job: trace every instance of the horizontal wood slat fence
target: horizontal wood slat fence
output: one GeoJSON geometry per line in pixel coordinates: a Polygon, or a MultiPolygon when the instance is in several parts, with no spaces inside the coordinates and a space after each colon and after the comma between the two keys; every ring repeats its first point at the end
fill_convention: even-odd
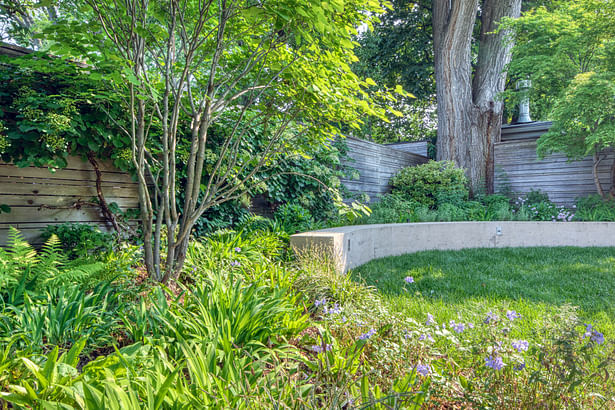
{"type": "MultiPolygon", "coordinates": [[[[9,205],[11,213],[0,213],[0,246],[5,245],[9,227],[13,226],[22,231],[25,237],[34,244],[41,244],[40,232],[45,226],[70,222],[95,224],[106,230],[110,227],[97,206],[91,203],[96,196],[96,175],[90,163],[78,157],[69,157],[67,168],[51,172],[48,168],[32,167],[20,168],[11,164],[0,162],[0,204],[9,205]]],[[[572,205],[577,197],[596,193],[592,172],[592,159],[588,157],[578,161],[569,161],[563,154],[554,154],[540,160],[536,154],[536,142],[538,137],[548,130],[550,123],[533,123],[523,126],[504,126],[502,133],[502,141],[495,145],[495,189],[500,190],[507,187],[516,193],[526,193],[533,189],[547,193],[552,201],[564,205],[572,205]]],[[[355,169],[357,178],[342,179],[342,183],[350,192],[369,195],[371,201],[377,200],[378,196],[390,191],[389,179],[405,167],[426,163],[428,158],[409,151],[416,150],[422,153],[425,148],[419,144],[397,144],[383,145],[353,138],[347,138],[348,158],[343,164],[355,169]]],[[[107,203],[116,203],[123,210],[138,209],[138,186],[129,174],[114,167],[110,161],[98,161],[102,175],[102,189],[107,203]]],[[[615,153],[610,152],[599,168],[599,174],[605,189],[609,189],[608,180],[610,167],[615,158],[615,153]]]]}
{"type": "Polygon", "coordinates": [[[345,141],[347,146],[349,159],[344,161],[343,165],[356,169],[358,178],[341,179],[342,184],[353,194],[368,194],[371,203],[380,195],[390,192],[389,179],[402,169],[406,167],[421,164],[427,162],[428,158],[424,156],[394,148],[398,144],[384,145],[349,137],[345,141]]]}
{"type": "Polygon", "coordinates": [[[385,146],[396,150],[413,153],[421,156],[428,157],[428,141],[423,141],[409,142],[405,142],[393,143],[385,144],[385,146]]]}
{"type": "MultiPolygon", "coordinates": [[[[597,193],[592,173],[593,161],[591,157],[587,157],[580,160],[571,161],[563,154],[552,154],[540,160],[536,153],[537,140],[543,133],[547,132],[551,125],[550,121],[520,125],[506,126],[502,128],[502,141],[495,144],[495,187],[496,191],[508,188],[513,192],[517,194],[527,193],[532,190],[538,190],[547,194],[552,201],[558,204],[569,206],[573,205],[576,198],[597,193]]],[[[615,156],[611,150],[600,164],[598,175],[606,190],[610,189],[609,178],[610,168],[615,156]]]]}
{"type": "MultiPolygon", "coordinates": [[[[0,246],[5,245],[9,227],[13,226],[21,231],[26,239],[37,245],[41,243],[40,233],[42,228],[51,225],[72,222],[95,224],[104,229],[111,229],[97,206],[91,203],[96,196],[96,174],[90,163],[78,157],[69,157],[67,167],[54,172],[42,167],[30,167],[20,168],[12,164],[0,162],[0,204],[7,204],[11,209],[11,213],[0,213],[0,246]]],[[[102,190],[108,204],[115,202],[123,210],[139,208],[137,184],[128,173],[119,170],[109,161],[99,160],[98,164],[102,174],[102,190]]]]}

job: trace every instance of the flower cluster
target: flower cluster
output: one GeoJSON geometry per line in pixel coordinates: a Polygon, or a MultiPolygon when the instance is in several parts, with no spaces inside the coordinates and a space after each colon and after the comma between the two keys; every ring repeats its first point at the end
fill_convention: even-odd
{"type": "Polygon", "coordinates": [[[507,318],[511,321],[515,320],[516,319],[521,317],[521,315],[515,311],[513,310],[508,310],[506,314],[507,318]]]}
{"type": "Polygon", "coordinates": [[[518,351],[519,353],[523,351],[527,351],[529,347],[529,345],[528,341],[522,340],[517,340],[512,342],[512,347],[518,351]]]}
{"type": "Polygon", "coordinates": [[[553,222],[558,221],[567,222],[565,221],[570,222],[574,218],[575,214],[567,210],[565,210],[563,206],[559,208],[557,216],[553,215],[551,217],[553,222]]]}
{"type": "Polygon", "coordinates": [[[330,344],[325,344],[324,346],[322,345],[313,345],[311,346],[311,350],[316,353],[322,353],[326,351],[330,351],[332,349],[332,345],[330,344]]]}
{"type": "Polygon", "coordinates": [[[513,365],[513,369],[516,371],[520,371],[523,370],[526,366],[525,362],[521,362],[514,366],[513,365]]]}
{"type": "Polygon", "coordinates": [[[432,325],[436,323],[432,314],[428,313],[427,315],[427,319],[425,323],[426,326],[428,326],[432,325]]]}
{"type": "Polygon", "coordinates": [[[494,313],[490,311],[487,314],[486,318],[484,319],[484,323],[487,324],[489,324],[497,322],[499,319],[499,317],[494,313]]]}
{"type": "Polygon", "coordinates": [[[412,276],[407,276],[404,280],[406,283],[410,284],[414,283],[414,278],[412,276]]]}
{"type": "Polygon", "coordinates": [[[500,356],[490,356],[486,358],[485,357],[486,365],[486,366],[491,368],[495,370],[501,370],[505,365],[505,364],[500,356]]]}
{"type": "Polygon", "coordinates": [[[429,365],[425,364],[417,364],[416,368],[416,372],[423,376],[427,376],[430,374],[431,370],[429,365]]]}
{"type": "Polygon", "coordinates": [[[585,338],[589,337],[591,341],[600,345],[604,343],[604,335],[596,330],[595,330],[591,324],[585,324],[586,328],[586,330],[583,336],[585,338]]]}
{"type": "Polygon", "coordinates": [[[368,332],[361,335],[359,337],[360,340],[366,340],[370,338],[376,334],[377,333],[375,329],[371,328],[368,332]]]}
{"type": "Polygon", "coordinates": [[[326,304],[324,307],[324,313],[330,315],[337,314],[341,313],[342,310],[338,303],[336,303],[332,306],[334,307],[329,308],[326,304]]]}
{"type": "MultiPolygon", "coordinates": [[[[466,325],[462,323],[457,323],[453,320],[452,319],[449,323],[449,326],[457,333],[462,333],[465,329],[466,325]]],[[[473,328],[473,324],[471,323],[467,324],[468,328],[473,328]]]]}

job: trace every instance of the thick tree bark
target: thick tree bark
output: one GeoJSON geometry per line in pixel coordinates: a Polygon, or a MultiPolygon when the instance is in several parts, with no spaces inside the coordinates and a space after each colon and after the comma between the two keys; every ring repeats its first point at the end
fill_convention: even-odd
{"type": "Polygon", "coordinates": [[[437,160],[453,160],[459,166],[465,168],[473,192],[486,188],[489,193],[493,190],[493,145],[500,137],[503,104],[495,98],[504,88],[506,75],[504,70],[511,57],[512,43],[506,41],[507,32],[493,33],[502,17],[519,17],[522,0],[484,0],[480,3],[481,19],[478,60],[472,81],[472,37],[480,0],[433,0],[434,51],[438,110],[437,160]]]}

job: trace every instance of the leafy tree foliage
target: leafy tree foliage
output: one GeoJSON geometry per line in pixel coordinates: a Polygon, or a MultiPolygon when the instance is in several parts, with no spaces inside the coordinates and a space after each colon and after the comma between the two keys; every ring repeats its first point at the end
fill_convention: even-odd
{"type": "MultiPolygon", "coordinates": [[[[538,140],[538,152],[542,155],[552,152],[563,152],[574,160],[590,154],[594,159],[594,176],[597,192],[603,196],[607,194],[601,184],[597,174],[598,166],[604,157],[604,149],[615,144],[614,88],[615,68],[615,30],[612,23],[615,18],[615,7],[612,2],[597,0],[585,0],[577,2],[555,1],[547,7],[539,7],[527,13],[521,19],[507,22],[508,26],[514,28],[518,36],[509,72],[513,79],[531,78],[532,82],[530,97],[534,119],[553,120],[555,125],[538,140]]],[[[520,98],[514,91],[508,91],[505,96],[512,105],[520,98]]],[[[615,171],[614,166],[611,171],[611,182],[615,171]]],[[[609,195],[614,196],[615,192],[612,188],[609,195]]]]}
{"type": "MultiPolygon", "coordinates": [[[[385,109],[374,107],[366,89],[374,82],[361,81],[345,62],[354,61],[352,36],[356,34],[356,27],[368,22],[381,11],[378,1],[335,1],[319,4],[304,0],[264,1],[191,1],[183,2],[141,1],[113,2],[86,0],[95,18],[54,26],[47,32],[55,42],[54,53],[77,57],[91,66],[91,77],[105,82],[117,95],[129,120],[125,125],[111,114],[115,124],[131,141],[130,157],[139,182],[146,267],[154,279],[167,280],[177,277],[183,264],[188,243],[195,223],[211,208],[240,198],[273,177],[262,173],[264,169],[272,169],[282,155],[299,155],[307,149],[338,137],[340,124],[358,130],[363,124],[363,117],[370,115],[384,117],[385,109]],[[163,228],[167,233],[164,272],[160,251],[163,228]]],[[[380,92],[381,102],[392,101],[392,96],[380,92]]]]}
{"type": "Polygon", "coordinates": [[[41,36],[42,31],[51,24],[56,24],[59,20],[68,18],[75,19],[81,19],[79,10],[80,0],[64,0],[60,1],[46,0],[2,0],[0,3],[0,41],[5,41],[29,48],[39,49],[44,47],[46,43],[45,38],[41,36]]]}
{"type": "Polygon", "coordinates": [[[422,139],[435,136],[435,82],[433,74],[433,40],[430,1],[418,1],[394,0],[375,26],[373,31],[365,31],[359,35],[360,46],[357,50],[358,61],[353,66],[353,70],[360,75],[372,78],[380,86],[392,88],[400,85],[413,95],[399,98],[394,107],[404,115],[400,117],[390,116],[389,122],[371,118],[361,130],[365,135],[376,141],[381,143],[422,139]]]}
{"type": "Polygon", "coordinates": [[[0,117],[4,130],[0,135],[0,159],[14,162],[19,166],[46,166],[51,169],[64,168],[69,154],[84,156],[91,151],[100,157],[112,158],[120,168],[126,169],[129,164],[123,157],[123,153],[130,145],[130,139],[118,132],[118,128],[109,120],[108,113],[112,112],[118,117],[122,114],[116,99],[96,81],[85,73],[85,67],[57,58],[50,58],[41,52],[17,58],[2,57],[0,68],[0,117]],[[93,95],[98,97],[95,105],[93,95]]]}

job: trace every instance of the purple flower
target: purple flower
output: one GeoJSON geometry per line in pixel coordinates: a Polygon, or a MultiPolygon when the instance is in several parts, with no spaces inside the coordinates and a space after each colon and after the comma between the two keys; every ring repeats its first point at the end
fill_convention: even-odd
{"type": "Polygon", "coordinates": [[[515,371],[519,371],[523,370],[526,366],[525,361],[514,366],[513,368],[515,371]]]}
{"type": "Polygon", "coordinates": [[[325,305],[326,303],[326,298],[324,298],[320,300],[315,300],[314,305],[316,307],[320,307],[318,306],[325,305]]]}
{"type": "Polygon", "coordinates": [[[507,318],[511,321],[515,320],[516,319],[521,317],[521,315],[515,311],[513,310],[508,310],[506,314],[507,318]]]}
{"type": "Polygon", "coordinates": [[[403,280],[407,283],[410,284],[414,283],[414,280],[412,276],[408,276],[403,280]]]}
{"type": "Polygon", "coordinates": [[[332,345],[330,344],[326,344],[324,348],[323,347],[322,345],[315,345],[311,346],[311,350],[316,353],[321,353],[325,351],[330,351],[332,347],[332,345]]]}
{"type": "Polygon", "coordinates": [[[240,247],[236,247],[235,246],[234,251],[238,253],[241,252],[241,248],[240,247]]]}
{"type": "Polygon", "coordinates": [[[467,325],[469,329],[474,329],[474,324],[471,322],[470,321],[467,325]]]}
{"type": "Polygon", "coordinates": [[[417,364],[416,369],[417,373],[422,374],[420,375],[425,376],[429,375],[431,370],[429,365],[417,364]]]}
{"type": "Polygon", "coordinates": [[[241,266],[241,263],[239,261],[235,260],[230,263],[230,265],[233,267],[237,267],[241,266]]]}
{"type": "Polygon", "coordinates": [[[428,313],[427,315],[427,319],[425,323],[426,326],[431,326],[429,325],[435,324],[435,322],[434,318],[432,314],[428,313]]]}
{"type": "Polygon", "coordinates": [[[489,311],[484,321],[485,324],[489,324],[493,322],[495,322],[499,320],[499,317],[494,313],[490,311],[489,311]]]}
{"type": "Polygon", "coordinates": [[[324,313],[332,315],[333,314],[337,314],[341,313],[341,307],[336,302],[332,308],[328,308],[326,305],[324,308],[324,313]]]}
{"type": "Polygon", "coordinates": [[[592,341],[600,345],[604,343],[604,335],[600,332],[594,330],[590,339],[592,341]]]}
{"type": "Polygon", "coordinates": [[[591,324],[585,324],[586,326],[586,330],[583,336],[585,338],[589,337],[591,341],[596,343],[599,344],[603,344],[604,342],[604,335],[596,330],[595,330],[591,324]]]}
{"type": "Polygon", "coordinates": [[[360,340],[366,340],[370,338],[371,337],[376,334],[376,330],[372,328],[368,332],[361,335],[359,337],[360,340]]]}
{"type": "Polygon", "coordinates": [[[505,365],[501,357],[497,356],[495,357],[490,356],[484,360],[486,360],[486,366],[491,368],[495,370],[501,370],[505,365]]]}
{"type": "Polygon", "coordinates": [[[449,326],[457,333],[462,333],[465,329],[465,325],[462,323],[457,323],[453,320],[452,319],[449,323],[449,326]]]}
{"type": "Polygon", "coordinates": [[[518,351],[519,353],[523,351],[527,351],[529,347],[529,343],[527,341],[523,340],[517,340],[512,342],[512,347],[518,351]]]}
{"type": "Polygon", "coordinates": [[[434,342],[435,341],[431,334],[421,334],[419,337],[419,341],[428,340],[432,342],[434,342]]]}

